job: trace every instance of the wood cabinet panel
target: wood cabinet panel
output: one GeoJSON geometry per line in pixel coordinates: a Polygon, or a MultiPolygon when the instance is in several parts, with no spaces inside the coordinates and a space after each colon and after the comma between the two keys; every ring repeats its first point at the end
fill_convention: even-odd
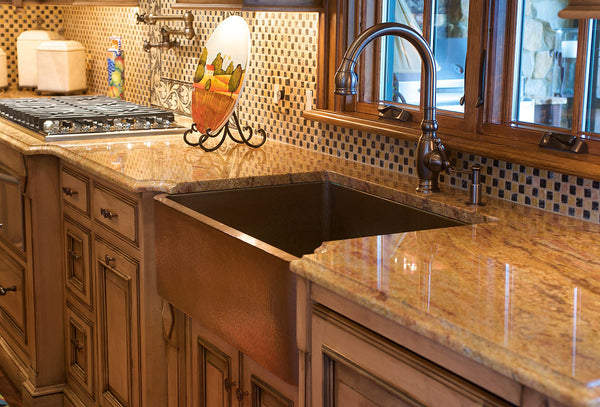
{"type": "Polygon", "coordinates": [[[94,220],[106,226],[117,233],[126,240],[138,245],[138,210],[136,202],[111,190],[99,184],[95,184],[93,191],[93,196],[94,220]]]}
{"type": "Polygon", "coordinates": [[[72,380],[77,387],[85,392],[85,399],[95,400],[95,367],[94,324],[77,311],[77,308],[67,302],[66,313],[66,356],[68,380],[71,385],[72,380]]]}
{"type": "Polygon", "coordinates": [[[139,390],[139,353],[140,345],[139,322],[138,263],[127,257],[114,248],[100,241],[95,242],[95,251],[97,259],[97,270],[98,302],[97,306],[98,318],[99,367],[101,399],[101,405],[116,406],[139,406],[140,399],[139,390]]]}
{"type": "Polygon", "coordinates": [[[340,315],[315,303],[312,308],[311,326],[312,346],[312,405],[337,406],[356,405],[405,406],[435,405],[454,406],[506,406],[510,404],[448,371],[340,315]]]}
{"type": "Polygon", "coordinates": [[[94,307],[93,300],[93,282],[91,270],[91,231],[65,217],[64,224],[64,237],[65,249],[64,258],[66,287],[68,291],[85,305],[89,310],[93,311],[94,307]]]}
{"type": "Polygon", "coordinates": [[[82,212],[89,215],[89,194],[90,182],[88,178],[65,167],[61,172],[61,192],[63,200],[65,204],[82,212]]]}
{"type": "Polygon", "coordinates": [[[21,341],[26,342],[26,335],[25,292],[25,271],[24,266],[14,259],[0,247],[0,288],[0,320],[11,334],[21,341]]]}
{"type": "Polygon", "coordinates": [[[233,378],[237,373],[233,368],[238,365],[237,352],[227,344],[221,342],[212,337],[211,340],[205,338],[206,332],[195,330],[193,336],[195,340],[192,344],[195,348],[192,354],[192,379],[195,384],[193,388],[194,405],[204,407],[231,407],[234,399],[232,395],[239,381],[233,378]]]}
{"type": "Polygon", "coordinates": [[[275,11],[319,11],[323,9],[323,4],[321,0],[177,0],[172,8],[189,9],[193,8],[210,9],[238,9],[262,11],[272,10],[275,11]]]}

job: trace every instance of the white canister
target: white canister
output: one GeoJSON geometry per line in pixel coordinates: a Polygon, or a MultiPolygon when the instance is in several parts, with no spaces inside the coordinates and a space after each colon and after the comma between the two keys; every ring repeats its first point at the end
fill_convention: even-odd
{"type": "Polygon", "coordinates": [[[59,40],[42,42],[36,50],[37,54],[38,74],[37,87],[38,91],[45,91],[59,93],[69,93],[84,90],[86,89],[86,78],[85,49],[82,44],[76,41],[59,40]]]}
{"type": "Polygon", "coordinates": [[[36,49],[43,41],[63,39],[60,35],[52,31],[36,30],[29,30],[20,34],[17,39],[17,50],[19,85],[21,87],[37,87],[38,74],[37,69],[36,49]]]}
{"type": "Polygon", "coordinates": [[[0,48],[0,89],[2,89],[8,87],[7,70],[7,63],[6,54],[2,48],[0,48]]]}

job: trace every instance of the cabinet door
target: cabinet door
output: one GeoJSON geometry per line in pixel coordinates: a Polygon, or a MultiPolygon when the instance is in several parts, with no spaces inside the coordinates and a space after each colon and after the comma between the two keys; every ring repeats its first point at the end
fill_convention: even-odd
{"type": "Polygon", "coordinates": [[[100,404],[107,406],[140,406],[139,371],[139,351],[140,347],[139,316],[139,291],[138,274],[139,266],[137,262],[103,241],[96,240],[94,247],[95,251],[98,295],[97,311],[98,328],[100,404]]]}
{"type": "Polygon", "coordinates": [[[449,406],[505,406],[509,404],[482,389],[425,359],[332,311],[318,304],[313,306],[311,321],[312,351],[312,405],[337,406],[449,406]]]}
{"type": "Polygon", "coordinates": [[[174,7],[181,8],[193,8],[212,9],[210,8],[223,9],[230,8],[235,9],[254,10],[259,11],[263,10],[290,11],[318,11],[322,9],[323,5],[321,0],[177,0],[174,7]]]}
{"type": "Polygon", "coordinates": [[[79,313],[76,307],[67,302],[66,311],[66,344],[67,380],[70,385],[77,387],[77,392],[81,397],[81,390],[83,391],[84,399],[89,399],[91,403],[95,399],[95,395],[94,336],[94,324],[86,318],[83,314],[79,313]]]}
{"type": "Polygon", "coordinates": [[[192,341],[190,342],[192,349],[190,353],[192,372],[191,376],[192,382],[192,405],[196,407],[228,407],[237,406],[236,391],[239,385],[239,355],[236,349],[196,323],[192,323],[192,341]]]}
{"type": "Polygon", "coordinates": [[[2,248],[0,248],[0,323],[6,328],[5,331],[15,338],[21,346],[26,346],[27,342],[26,330],[25,293],[25,269],[23,265],[17,261],[2,248]]]}

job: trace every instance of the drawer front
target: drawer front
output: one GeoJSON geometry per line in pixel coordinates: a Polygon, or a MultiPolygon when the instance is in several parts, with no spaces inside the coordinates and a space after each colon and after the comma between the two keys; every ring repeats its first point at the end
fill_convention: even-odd
{"type": "Polygon", "coordinates": [[[17,333],[19,338],[25,340],[25,296],[24,292],[25,284],[25,268],[7,254],[0,250],[0,318],[12,333],[17,333]]]}
{"type": "Polygon", "coordinates": [[[138,208],[136,202],[111,190],[100,185],[95,185],[93,192],[94,214],[94,219],[116,232],[127,240],[135,244],[138,244],[138,221],[137,216],[138,208]]]}
{"type": "Polygon", "coordinates": [[[65,282],[67,290],[75,297],[83,303],[89,310],[93,311],[93,294],[94,290],[91,272],[91,244],[90,231],[74,222],[69,219],[64,219],[64,246],[65,282]]]}
{"type": "Polygon", "coordinates": [[[67,373],[70,382],[74,382],[75,391],[80,390],[84,391],[88,398],[95,399],[95,393],[94,388],[95,382],[94,371],[95,373],[94,358],[94,324],[77,311],[75,306],[67,302],[66,315],[66,351],[67,373]]]}
{"type": "Polygon", "coordinates": [[[74,172],[67,168],[63,168],[61,172],[61,192],[64,202],[68,205],[88,215],[89,215],[89,179],[81,175],[74,172]]]}

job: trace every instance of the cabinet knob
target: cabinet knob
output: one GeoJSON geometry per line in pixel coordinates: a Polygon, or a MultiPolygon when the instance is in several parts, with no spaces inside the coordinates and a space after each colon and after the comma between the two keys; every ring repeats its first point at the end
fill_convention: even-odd
{"type": "Polygon", "coordinates": [[[118,215],[118,214],[113,212],[108,209],[102,208],[100,208],[100,213],[104,218],[109,219],[109,220],[117,217],[118,215]]]}
{"type": "Polygon", "coordinates": [[[62,190],[64,194],[70,197],[71,197],[78,194],[78,191],[68,187],[62,187],[62,190]]]}
{"type": "Polygon", "coordinates": [[[84,349],[84,346],[80,344],[79,340],[75,339],[72,339],[71,342],[72,347],[77,351],[80,351],[84,349]]]}
{"type": "Polygon", "coordinates": [[[230,393],[235,386],[236,388],[236,382],[232,382],[229,378],[226,378],[224,381],[224,387],[226,392],[230,393]]]}
{"type": "Polygon", "coordinates": [[[73,259],[75,260],[79,260],[81,257],[81,255],[76,252],[72,250],[68,250],[68,256],[73,259]]]}
{"type": "Polygon", "coordinates": [[[5,288],[2,286],[0,286],[0,296],[3,296],[7,294],[7,292],[14,291],[12,292],[16,292],[17,290],[16,286],[13,285],[13,286],[5,288]]]}
{"type": "Polygon", "coordinates": [[[246,395],[247,396],[250,393],[247,391],[243,391],[243,390],[239,388],[237,389],[236,390],[236,397],[239,402],[243,402],[242,401],[246,395]]]}
{"type": "Polygon", "coordinates": [[[110,266],[111,265],[110,263],[115,261],[115,257],[110,257],[110,256],[106,254],[104,260],[106,265],[110,266]]]}

